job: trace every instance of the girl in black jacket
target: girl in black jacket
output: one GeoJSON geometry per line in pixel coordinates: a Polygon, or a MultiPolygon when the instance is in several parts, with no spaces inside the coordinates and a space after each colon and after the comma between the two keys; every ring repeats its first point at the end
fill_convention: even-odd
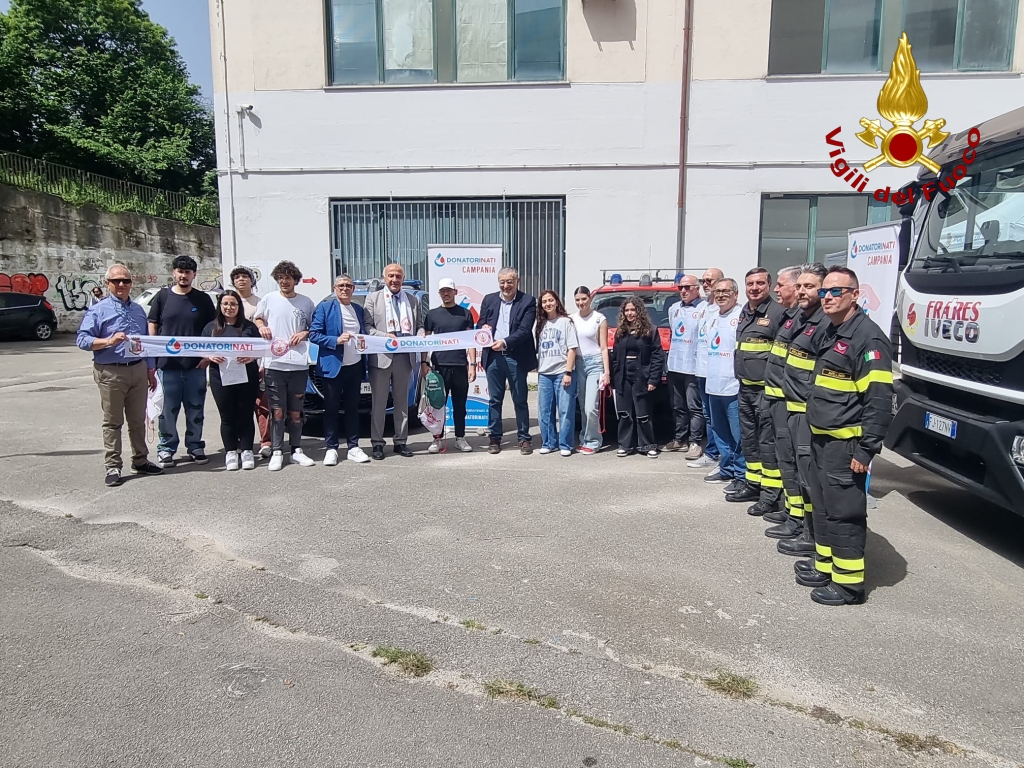
{"type": "Polygon", "coordinates": [[[611,351],[612,377],[618,420],[618,456],[622,457],[641,452],[652,458],[658,457],[651,415],[652,393],[661,381],[665,357],[658,330],[652,324],[642,300],[632,296],[621,304],[619,313],[614,345],[611,351]]]}

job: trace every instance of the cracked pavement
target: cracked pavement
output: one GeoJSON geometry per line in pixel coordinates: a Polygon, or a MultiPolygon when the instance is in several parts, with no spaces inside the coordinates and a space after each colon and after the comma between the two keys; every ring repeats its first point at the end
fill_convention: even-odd
{"type": "MultiPolygon", "coordinates": [[[[870,514],[867,605],[841,610],[814,605],[745,505],[729,505],[674,453],[657,459],[472,453],[428,456],[422,430],[409,440],[418,455],[365,465],[223,473],[214,403],[209,397],[206,431],[209,466],[179,468],[108,491],[102,484],[100,414],[88,357],[60,338],[37,353],[26,343],[0,344],[0,580],[0,765],[372,765],[633,766],[637,765],[878,766],[1020,766],[1024,761],[1019,691],[1024,683],[1024,520],[1000,512],[891,455],[880,460],[872,481],[879,507],[870,514]],[[422,679],[404,678],[368,655],[380,643],[426,653],[437,669],[422,679]],[[558,709],[486,697],[481,685],[494,678],[516,680],[558,700],[558,709]],[[747,675],[759,686],[752,700],[731,700],[700,682],[719,669],[747,675]]],[[[321,458],[320,441],[310,438],[306,452],[321,458]]]]}

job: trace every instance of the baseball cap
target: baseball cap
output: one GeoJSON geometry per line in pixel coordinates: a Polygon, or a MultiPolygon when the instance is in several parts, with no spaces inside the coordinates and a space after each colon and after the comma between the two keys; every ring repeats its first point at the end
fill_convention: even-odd
{"type": "Polygon", "coordinates": [[[442,278],[438,285],[439,289],[449,289],[456,290],[456,284],[454,280],[450,278],[442,278]]]}

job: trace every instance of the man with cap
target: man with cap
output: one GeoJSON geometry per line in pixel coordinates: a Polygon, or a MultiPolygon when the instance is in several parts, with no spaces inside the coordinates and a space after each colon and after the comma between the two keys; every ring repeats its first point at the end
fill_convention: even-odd
{"type": "MultiPolygon", "coordinates": [[[[450,399],[457,447],[461,452],[471,452],[472,448],[465,439],[466,412],[469,386],[476,378],[476,348],[439,351],[432,353],[430,361],[425,353],[422,358],[424,362],[432,362],[434,369],[441,377],[450,399]]],[[[424,327],[427,335],[466,331],[474,328],[473,318],[469,310],[455,303],[457,289],[455,281],[450,278],[441,278],[438,290],[442,305],[428,311],[425,318],[424,327]]],[[[437,438],[427,451],[431,453],[438,453],[445,449],[443,438],[437,438]]]]}

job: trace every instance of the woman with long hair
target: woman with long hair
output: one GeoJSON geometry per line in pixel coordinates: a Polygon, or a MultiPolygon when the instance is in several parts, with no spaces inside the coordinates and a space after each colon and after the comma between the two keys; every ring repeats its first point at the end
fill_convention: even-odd
{"type": "Polygon", "coordinates": [[[580,286],[574,290],[574,299],[577,310],[571,317],[577,333],[579,348],[576,365],[578,396],[582,419],[579,452],[585,455],[592,455],[600,449],[603,443],[600,427],[600,401],[604,388],[610,385],[611,371],[607,334],[608,326],[606,316],[592,309],[592,297],[590,289],[585,286],[580,286]]]}
{"type": "MultiPolygon", "coordinates": [[[[210,387],[220,415],[221,423],[220,430],[225,452],[225,470],[252,469],[256,466],[253,451],[255,428],[252,405],[259,393],[259,366],[254,358],[240,358],[232,360],[219,356],[204,358],[200,365],[210,367],[210,387]],[[239,383],[224,383],[223,378],[235,381],[244,375],[244,379],[239,383]],[[244,366],[244,373],[238,370],[238,366],[244,366]]],[[[259,331],[251,321],[245,319],[242,300],[239,293],[228,289],[217,298],[216,318],[204,328],[202,335],[209,337],[234,337],[259,338],[259,331]]]]}
{"type": "Polygon", "coordinates": [[[661,381],[665,357],[657,327],[653,326],[643,301],[635,296],[630,296],[621,304],[612,355],[612,376],[618,420],[618,456],[623,457],[639,452],[655,459],[658,455],[651,416],[652,394],[661,381]]]}
{"type": "Polygon", "coordinates": [[[539,454],[547,454],[559,449],[562,456],[571,456],[574,434],[576,382],[574,372],[579,344],[575,327],[557,293],[551,290],[543,290],[537,304],[536,336],[538,359],[538,406],[542,445],[539,454]]]}

